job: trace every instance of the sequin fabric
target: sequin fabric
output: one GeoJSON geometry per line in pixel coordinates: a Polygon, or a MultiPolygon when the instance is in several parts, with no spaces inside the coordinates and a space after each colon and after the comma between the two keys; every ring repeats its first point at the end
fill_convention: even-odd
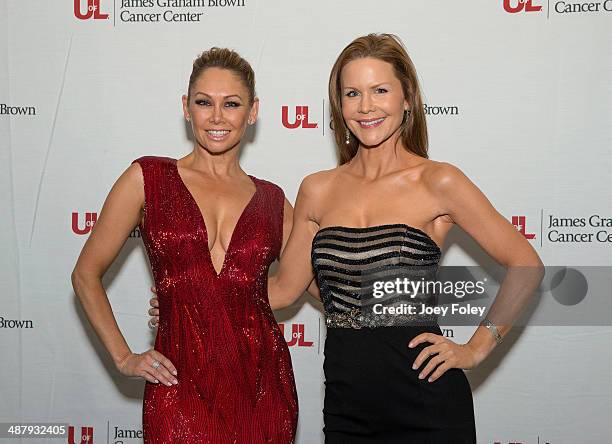
{"type": "Polygon", "coordinates": [[[362,228],[335,226],[322,228],[316,234],[313,241],[311,258],[324,305],[327,328],[349,328],[354,329],[414,325],[437,325],[437,316],[420,314],[422,304],[432,307],[437,305],[437,296],[433,294],[418,294],[409,299],[395,296],[377,300],[372,297],[373,280],[392,281],[399,277],[414,280],[435,278],[441,253],[436,243],[423,231],[405,224],[388,224],[362,228]],[[381,301],[385,306],[414,305],[416,314],[399,314],[377,313],[372,310],[373,304],[381,301]]]}
{"type": "Polygon", "coordinates": [[[269,265],[278,257],[281,248],[284,195],[279,186],[251,176],[257,190],[237,221],[220,274],[216,273],[210,256],[205,224],[197,204],[179,175],[175,158],[146,156],[135,160],[142,168],[145,192],[144,220],[140,228],[156,286],[160,312],[159,326],[154,348],[172,361],[177,368],[179,384],[171,387],[146,382],[143,405],[144,443],[185,444],[235,444],[258,443],[283,444],[294,442],[298,412],[297,396],[290,356],[286,342],[274,318],[267,296],[267,278],[269,265]]]}

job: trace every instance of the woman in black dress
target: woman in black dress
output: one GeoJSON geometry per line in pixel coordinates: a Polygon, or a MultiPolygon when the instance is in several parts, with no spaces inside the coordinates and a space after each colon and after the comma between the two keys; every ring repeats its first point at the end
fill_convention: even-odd
{"type": "MultiPolygon", "coordinates": [[[[324,428],[326,443],[476,443],[472,392],[462,369],[474,368],[486,357],[503,336],[540,281],[542,264],[536,252],[516,228],[497,212],[479,189],[454,165],[428,160],[426,122],[416,72],[406,50],[395,36],[384,34],[358,37],[341,52],[330,74],[329,91],[332,123],[340,153],[340,165],[334,169],[313,174],[303,180],[297,197],[291,234],[276,276],[269,281],[269,296],[273,308],[280,308],[297,300],[315,275],[319,286],[326,316],[324,428]],[[522,266],[534,273],[519,273],[521,284],[505,279],[488,316],[493,324],[479,326],[467,344],[458,344],[442,336],[434,315],[378,315],[371,310],[371,279],[401,275],[416,280],[435,276],[445,236],[455,223],[465,230],[499,263],[509,268],[522,266]]],[[[411,300],[416,305],[435,306],[436,300],[425,294],[411,300]]]]}

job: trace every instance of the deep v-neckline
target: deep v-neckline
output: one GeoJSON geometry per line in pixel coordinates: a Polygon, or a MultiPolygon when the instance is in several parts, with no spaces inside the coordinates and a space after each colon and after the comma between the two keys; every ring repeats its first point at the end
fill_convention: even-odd
{"type": "Polygon", "coordinates": [[[231,233],[227,249],[224,255],[220,270],[217,272],[213,262],[211,252],[208,246],[208,231],[202,210],[200,208],[193,194],[188,188],[179,171],[177,159],[173,159],[174,170],[177,176],[179,182],[188,197],[188,199],[192,204],[193,209],[197,214],[198,218],[203,234],[202,242],[207,254],[208,260],[211,268],[216,277],[220,277],[223,273],[226,267],[226,263],[232,251],[232,248],[236,231],[240,228],[240,224],[244,218],[247,211],[252,205],[259,191],[257,180],[254,176],[248,175],[255,187],[255,191],[241,212],[231,233]]]}

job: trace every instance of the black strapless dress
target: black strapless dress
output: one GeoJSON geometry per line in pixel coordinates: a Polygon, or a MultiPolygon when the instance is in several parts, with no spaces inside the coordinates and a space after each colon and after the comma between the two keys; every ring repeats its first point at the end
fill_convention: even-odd
{"type": "MultiPolygon", "coordinates": [[[[472,391],[462,369],[450,369],[434,382],[417,379],[428,360],[417,370],[412,370],[412,364],[422,349],[431,344],[425,343],[411,349],[407,345],[412,338],[423,332],[442,333],[436,319],[416,316],[374,315],[369,308],[368,287],[374,277],[395,276],[398,270],[416,280],[437,270],[441,253],[436,243],[424,232],[404,224],[391,224],[365,228],[331,227],[321,228],[313,240],[312,261],[325,309],[327,329],[324,368],[325,377],[324,428],[326,444],[393,443],[442,444],[476,443],[472,391]]],[[[436,300],[422,299],[423,304],[435,305],[436,300]]],[[[392,298],[385,302],[393,306],[392,298]]]]}

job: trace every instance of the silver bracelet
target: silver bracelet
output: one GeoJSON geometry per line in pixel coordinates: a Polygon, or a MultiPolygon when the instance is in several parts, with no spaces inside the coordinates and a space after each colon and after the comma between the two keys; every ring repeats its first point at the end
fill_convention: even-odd
{"type": "Polygon", "coordinates": [[[499,344],[501,343],[503,339],[498,330],[496,326],[487,318],[486,318],[480,323],[489,330],[495,339],[496,343],[499,344]]]}

